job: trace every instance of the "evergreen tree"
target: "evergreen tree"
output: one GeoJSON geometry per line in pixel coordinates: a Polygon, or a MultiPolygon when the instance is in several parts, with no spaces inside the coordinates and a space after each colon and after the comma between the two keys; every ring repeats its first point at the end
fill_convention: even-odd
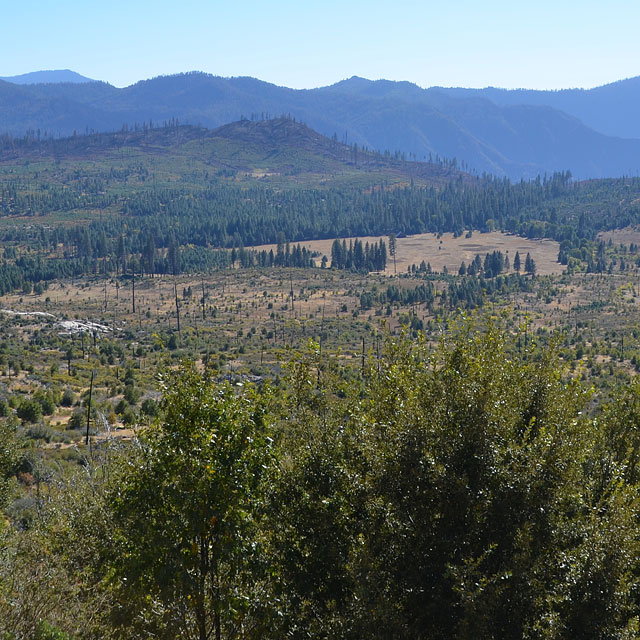
{"type": "Polygon", "coordinates": [[[535,275],[536,271],[536,265],[534,260],[530,255],[528,252],[525,261],[525,272],[530,275],[535,275]]]}
{"type": "Polygon", "coordinates": [[[515,257],[514,256],[513,267],[514,271],[519,272],[521,269],[521,260],[519,252],[517,250],[515,257]]]}

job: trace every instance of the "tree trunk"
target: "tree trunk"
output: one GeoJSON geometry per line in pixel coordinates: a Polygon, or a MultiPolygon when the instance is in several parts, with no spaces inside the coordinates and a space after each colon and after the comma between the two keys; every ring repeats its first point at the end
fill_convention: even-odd
{"type": "Polygon", "coordinates": [[[177,286],[175,280],[174,281],[174,285],[175,305],[176,309],[177,327],[178,334],[180,335],[180,317],[179,304],[177,292],[177,286]]]}
{"type": "Polygon", "coordinates": [[[89,394],[88,403],[87,414],[86,435],[86,439],[85,443],[88,447],[89,441],[90,417],[91,413],[92,394],[94,377],[94,371],[92,371],[91,378],[89,394]]]}

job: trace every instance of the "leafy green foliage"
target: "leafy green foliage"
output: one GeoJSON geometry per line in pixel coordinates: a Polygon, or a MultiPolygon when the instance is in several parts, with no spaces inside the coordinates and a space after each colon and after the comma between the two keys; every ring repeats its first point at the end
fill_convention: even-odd
{"type": "Polygon", "coordinates": [[[36,630],[36,635],[34,636],[34,640],[71,640],[70,636],[45,622],[42,622],[36,630]]]}
{"type": "MultiPolygon", "coordinates": [[[[601,410],[593,411],[592,393],[568,375],[553,341],[540,347],[478,320],[450,323],[439,344],[389,335],[383,352],[354,367],[345,359],[326,354],[313,340],[304,352],[292,354],[276,398],[267,386],[259,390],[214,381],[211,372],[186,363],[164,375],[159,419],[130,444],[95,443],[82,468],[44,502],[34,495],[28,531],[6,532],[0,560],[0,616],[7,632],[32,638],[40,625],[45,633],[66,633],[75,638],[323,638],[327,639],[504,638],[630,638],[638,636],[638,482],[640,393],[636,383],[601,410]]],[[[16,472],[16,435],[7,431],[5,477],[16,472]]],[[[131,368],[124,376],[131,384],[141,373],[131,368]]]]}
{"type": "Polygon", "coordinates": [[[4,507],[8,499],[11,485],[9,480],[16,472],[22,456],[20,449],[20,445],[16,435],[16,427],[7,420],[0,420],[0,508],[4,507]]]}
{"type": "Polygon", "coordinates": [[[42,405],[37,399],[34,398],[30,399],[24,399],[17,408],[17,415],[25,422],[34,423],[41,419],[43,414],[42,405]]]}
{"type": "Polygon", "coordinates": [[[267,428],[262,400],[248,390],[237,395],[229,385],[215,385],[192,367],[186,367],[166,380],[163,423],[150,428],[141,435],[140,445],[120,471],[120,480],[114,487],[111,500],[115,524],[111,579],[136,602],[147,597],[156,602],[170,628],[203,640],[213,634],[231,637],[245,627],[244,618],[252,602],[245,595],[247,569],[252,554],[257,552],[252,534],[257,500],[256,492],[269,457],[267,428]]]}
{"type": "Polygon", "coordinates": [[[375,624],[396,625],[395,637],[413,637],[429,628],[429,637],[567,637],[584,636],[587,628],[591,638],[625,628],[632,617],[632,591],[627,588],[631,573],[627,562],[637,545],[632,516],[636,498],[632,491],[618,485],[624,467],[612,467],[596,481],[592,467],[598,459],[595,425],[585,418],[585,395],[576,384],[563,382],[552,355],[531,353],[524,362],[509,355],[504,336],[492,329],[479,335],[470,324],[432,356],[423,348],[401,342],[392,347],[390,363],[372,380],[370,405],[361,420],[369,441],[367,482],[371,492],[366,504],[366,532],[357,562],[370,594],[369,606],[382,616],[369,618],[375,624]],[[594,547],[616,551],[593,554],[594,547]],[[598,583],[598,595],[586,585],[598,583]],[[603,483],[610,488],[604,493],[597,488],[603,483]]]}
{"type": "Polygon", "coordinates": [[[388,356],[379,371],[372,367],[359,398],[338,402],[321,429],[312,426],[280,479],[281,505],[274,532],[293,621],[319,637],[470,638],[474,637],[531,638],[609,637],[635,629],[634,560],[638,547],[635,488],[624,483],[625,454],[602,465],[601,427],[585,415],[587,397],[577,384],[564,382],[552,352],[529,351],[523,358],[513,357],[507,338],[496,330],[466,325],[432,353],[425,343],[412,344],[404,338],[389,344],[388,356]]]}
{"type": "Polygon", "coordinates": [[[350,449],[342,424],[342,414],[336,402],[338,396],[349,397],[349,385],[337,375],[337,371],[323,363],[318,344],[310,341],[307,350],[294,356],[288,366],[288,393],[282,408],[280,463],[269,482],[267,521],[270,555],[277,570],[275,578],[279,607],[284,619],[279,620],[278,632],[293,637],[304,637],[307,633],[312,637],[345,637],[352,623],[347,605],[356,585],[348,570],[349,555],[354,541],[355,493],[347,463],[350,449]]]}

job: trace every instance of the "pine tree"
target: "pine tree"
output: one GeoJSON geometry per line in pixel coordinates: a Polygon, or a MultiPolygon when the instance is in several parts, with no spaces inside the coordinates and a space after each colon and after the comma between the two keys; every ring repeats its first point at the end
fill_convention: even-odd
{"type": "Polygon", "coordinates": [[[513,267],[514,271],[519,272],[521,268],[521,260],[519,252],[517,250],[513,263],[513,267]]]}
{"type": "Polygon", "coordinates": [[[534,259],[531,257],[529,253],[528,253],[525,260],[525,271],[526,273],[531,275],[535,275],[536,271],[536,267],[534,259]]]}

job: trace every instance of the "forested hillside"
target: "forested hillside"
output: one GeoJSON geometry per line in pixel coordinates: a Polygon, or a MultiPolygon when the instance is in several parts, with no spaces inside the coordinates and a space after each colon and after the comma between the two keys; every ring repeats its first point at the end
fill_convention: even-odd
{"type": "Polygon", "coordinates": [[[534,238],[552,238],[562,243],[562,261],[589,259],[583,248],[599,231],[632,225],[639,221],[640,180],[628,178],[575,183],[567,172],[519,184],[491,177],[474,178],[456,169],[454,162],[417,163],[398,155],[380,154],[331,140],[288,118],[272,120],[246,120],[212,131],[172,123],[157,129],[146,124],[139,130],[56,139],[3,139],[0,160],[0,236],[4,246],[4,261],[0,268],[0,288],[4,293],[27,282],[49,281],[61,276],[121,272],[133,257],[140,272],[166,273],[175,270],[205,270],[226,264],[226,254],[217,250],[314,239],[378,235],[502,230],[534,238]],[[182,258],[171,265],[170,254],[182,246],[182,258]]]}

